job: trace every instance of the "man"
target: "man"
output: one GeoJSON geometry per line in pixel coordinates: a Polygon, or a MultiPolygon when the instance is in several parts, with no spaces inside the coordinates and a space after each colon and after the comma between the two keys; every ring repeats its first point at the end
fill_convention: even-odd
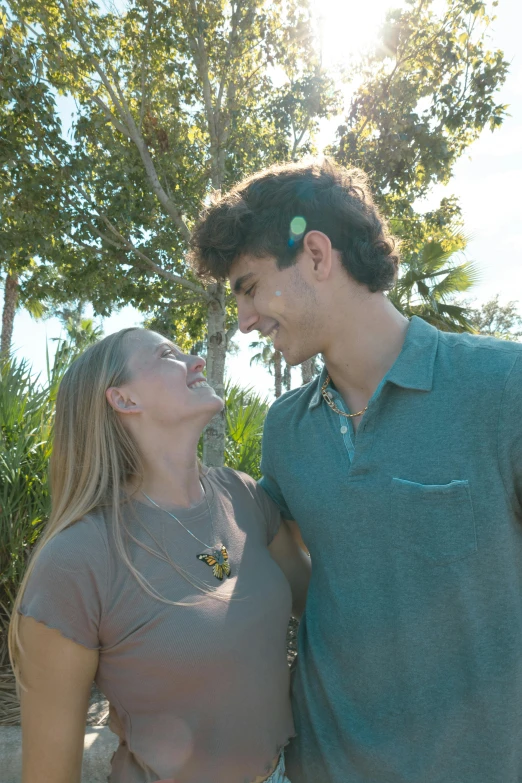
{"type": "Polygon", "coordinates": [[[522,345],[474,336],[440,332],[419,318],[405,319],[383,293],[394,284],[399,257],[360,171],[349,172],[326,161],[305,165],[290,165],[265,171],[241,183],[206,211],[194,233],[193,256],[200,270],[222,279],[227,277],[236,296],[241,330],[273,335],[274,346],[292,366],[321,353],[326,365],[320,377],[276,400],[267,417],[263,441],[262,484],[288,519],[296,520],[313,564],[306,610],[300,626],[293,701],[298,736],[288,751],[288,775],[292,783],[520,783],[522,773],[522,345]]]}

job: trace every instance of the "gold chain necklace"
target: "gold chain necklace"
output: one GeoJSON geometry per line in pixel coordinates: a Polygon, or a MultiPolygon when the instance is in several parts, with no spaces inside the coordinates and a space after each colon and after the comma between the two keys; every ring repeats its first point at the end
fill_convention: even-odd
{"type": "Polygon", "coordinates": [[[328,385],[330,381],[330,377],[328,373],[327,376],[321,388],[321,393],[324,399],[327,404],[333,411],[342,416],[348,418],[352,418],[360,416],[368,409],[368,405],[362,410],[356,413],[347,414],[339,409],[334,403],[330,393],[326,391],[328,385]]]}

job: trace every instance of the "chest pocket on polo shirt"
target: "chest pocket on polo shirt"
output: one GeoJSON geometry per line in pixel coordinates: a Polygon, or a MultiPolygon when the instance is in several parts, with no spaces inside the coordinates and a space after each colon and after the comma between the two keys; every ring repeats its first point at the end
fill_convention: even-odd
{"type": "Polygon", "coordinates": [[[476,552],[477,546],[474,517],[470,490],[468,481],[455,481],[442,485],[421,484],[393,477],[391,488],[391,543],[393,547],[413,553],[435,564],[449,563],[463,558],[476,552]]]}

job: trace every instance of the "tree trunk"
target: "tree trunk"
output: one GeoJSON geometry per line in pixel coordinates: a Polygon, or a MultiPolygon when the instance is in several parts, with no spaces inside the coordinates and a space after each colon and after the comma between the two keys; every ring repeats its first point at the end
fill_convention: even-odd
{"type": "MultiPolygon", "coordinates": [[[[224,399],[224,378],[227,347],[225,294],[224,286],[220,283],[216,283],[208,287],[209,293],[213,296],[208,308],[207,372],[207,378],[209,383],[220,397],[224,399]]],[[[223,411],[212,418],[204,432],[203,461],[208,467],[219,467],[223,465],[225,445],[225,414],[223,411]]]]}
{"type": "Polygon", "coordinates": [[[310,382],[314,376],[314,372],[315,362],[313,357],[301,363],[302,381],[303,385],[310,382]]]}
{"type": "Polygon", "coordinates": [[[275,389],[275,397],[278,398],[282,395],[282,354],[278,351],[274,351],[274,367],[275,389]]]}
{"type": "Polygon", "coordinates": [[[291,390],[291,367],[287,364],[285,362],[285,366],[283,376],[283,384],[286,390],[289,391],[291,390]]]}
{"type": "Polygon", "coordinates": [[[0,344],[0,352],[3,357],[8,355],[11,349],[12,338],[13,334],[14,320],[19,293],[18,275],[7,274],[5,279],[4,298],[4,304],[2,318],[2,328],[0,344]]]}

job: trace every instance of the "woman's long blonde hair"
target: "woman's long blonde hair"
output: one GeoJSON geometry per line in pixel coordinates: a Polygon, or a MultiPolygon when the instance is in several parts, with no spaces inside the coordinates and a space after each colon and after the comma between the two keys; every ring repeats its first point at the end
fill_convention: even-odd
{"type": "Polygon", "coordinates": [[[151,596],[166,603],[177,605],[159,595],[131,562],[123,537],[129,537],[152,554],[169,561],[174,568],[201,592],[214,593],[212,589],[187,574],[185,570],[171,560],[165,552],[156,552],[133,537],[125,526],[121,510],[122,503],[129,499],[127,488],[130,479],[140,481],[143,474],[141,457],[136,443],[106,399],[106,389],[121,386],[129,382],[127,335],[141,329],[134,327],[122,330],[105,338],[87,349],[67,370],[60,384],[56,404],[53,447],[50,463],[50,483],[52,507],[49,520],[32,555],[13,606],[9,631],[9,652],[14,673],[20,684],[20,666],[19,609],[25,589],[41,550],[59,533],[101,506],[112,507],[111,521],[116,549],[138,582],[151,596]]]}

